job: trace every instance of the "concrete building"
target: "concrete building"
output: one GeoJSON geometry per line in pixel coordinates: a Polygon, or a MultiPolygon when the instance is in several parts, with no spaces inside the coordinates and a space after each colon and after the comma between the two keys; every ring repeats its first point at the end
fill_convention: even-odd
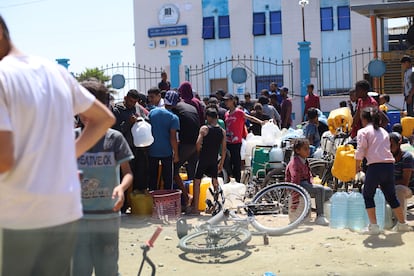
{"type": "MultiPolygon", "coordinates": [[[[273,81],[290,88],[295,114],[301,114],[296,116],[295,124],[301,116],[305,84],[300,75],[300,57],[298,42],[305,40],[310,42],[310,75],[306,82],[314,83],[317,91],[323,98],[321,110],[327,112],[338,106],[339,101],[348,96],[324,96],[342,94],[350,89],[357,80],[364,78],[367,72],[366,65],[359,60],[344,57],[362,49],[372,49],[373,44],[370,17],[351,11],[351,0],[311,0],[302,8],[295,0],[158,0],[146,1],[134,0],[135,43],[136,64],[168,72],[173,87],[187,79],[192,82],[195,90],[202,96],[207,95],[219,88],[241,95],[246,91],[256,93],[273,81]],[[246,74],[244,82],[240,83],[233,78],[234,68],[242,68],[241,72],[246,74]],[[176,58],[172,71],[170,58],[173,54],[176,58]],[[328,63],[336,63],[333,68],[328,63]],[[323,61],[329,65],[323,67],[323,61]]],[[[378,33],[384,34],[384,21],[376,19],[378,33]]],[[[376,42],[380,52],[383,48],[383,35],[379,35],[376,42]]],[[[137,87],[142,90],[148,89],[147,81],[142,87],[137,87]]],[[[159,81],[151,77],[152,87],[159,81]]],[[[372,58],[372,54],[365,59],[366,63],[372,58]]],[[[370,0],[369,3],[384,1],[370,0]]]]}

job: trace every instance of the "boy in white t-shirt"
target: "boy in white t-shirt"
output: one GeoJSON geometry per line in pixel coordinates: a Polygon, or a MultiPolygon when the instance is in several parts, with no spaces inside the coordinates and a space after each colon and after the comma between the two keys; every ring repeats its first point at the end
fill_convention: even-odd
{"type": "Polygon", "coordinates": [[[78,221],[82,215],[79,180],[77,170],[76,159],[97,141],[115,121],[111,112],[82,87],[65,68],[55,63],[41,58],[24,55],[13,46],[4,20],[0,15],[0,199],[1,259],[1,275],[37,275],[48,276],[65,275],[69,272],[77,231],[78,221]],[[83,133],[75,142],[73,131],[73,119],[76,114],[81,114],[87,120],[83,133]]]}

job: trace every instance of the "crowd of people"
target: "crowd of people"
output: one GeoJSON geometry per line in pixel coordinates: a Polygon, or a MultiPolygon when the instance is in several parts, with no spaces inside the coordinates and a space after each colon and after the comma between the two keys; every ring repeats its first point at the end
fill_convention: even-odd
{"type": "MultiPolygon", "coordinates": [[[[92,78],[80,84],[63,67],[44,59],[23,54],[13,44],[6,24],[0,15],[0,205],[4,211],[0,216],[1,240],[1,275],[93,275],[118,275],[118,246],[120,219],[119,212],[128,209],[126,194],[129,188],[140,191],[174,188],[174,182],[183,192],[185,213],[198,216],[198,197],[201,179],[205,175],[211,176],[214,187],[218,185],[217,176],[228,160],[228,173],[240,183],[242,165],[240,153],[242,140],[250,132],[260,135],[261,126],[269,120],[281,128],[292,127],[292,103],[286,87],[279,88],[275,82],[261,92],[256,102],[246,93],[242,102],[232,94],[220,89],[202,101],[194,93],[190,82],[183,82],[176,90],[171,87],[167,74],[163,71],[161,82],[145,94],[133,89],[126,94],[122,102],[111,105],[109,92],[105,85],[92,78]],[[152,145],[137,146],[132,127],[138,123],[151,124],[152,145]],[[188,194],[179,172],[184,164],[189,179],[194,179],[194,199],[188,194]],[[75,130],[73,117],[78,114],[75,130]]],[[[396,125],[391,135],[383,129],[386,120],[376,101],[368,94],[370,87],[368,81],[358,81],[351,95],[356,102],[351,137],[355,138],[357,171],[361,170],[362,159],[367,160],[366,181],[363,194],[370,223],[365,233],[377,235],[380,231],[376,222],[374,196],[376,186],[381,187],[398,220],[394,231],[409,231],[403,202],[413,194],[413,157],[400,149],[403,139],[396,125]]],[[[306,158],[310,155],[310,144],[317,146],[320,142],[316,109],[320,109],[319,97],[313,93],[314,86],[309,83],[303,117],[305,138],[294,140],[294,156],[286,167],[286,180],[302,186],[316,199],[317,215],[316,224],[327,225],[322,204],[333,194],[330,189],[313,184],[306,158]]],[[[409,115],[412,110],[412,98],[414,94],[412,75],[406,74],[405,96],[409,115]]],[[[411,58],[402,58],[402,64],[411,64],[411,58]]]]}

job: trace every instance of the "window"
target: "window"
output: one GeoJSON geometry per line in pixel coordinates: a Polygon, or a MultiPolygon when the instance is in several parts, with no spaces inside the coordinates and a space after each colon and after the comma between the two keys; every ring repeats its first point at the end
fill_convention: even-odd
{"type": "Polygon", "coordinates": [[[270,14],[270,34],[282,34],[282,28],[281,15],[281,11],[271,11],[270,14]]]}
{"type": "Polygon", "coordinates": [[[265,23],[266,17],[264,12],[259,12],[261,13],[253,13],[253,35],[255,36],[262,35],[266,35],[266,27],[265,23]]]}
{"type": "Polygon", "coordinates": [[[350,10],[349,6],[338,6],[337,10],[338,18],[338,30],[349,30],[350,28],[350,10]]]}
{"type": "Polygon", "coordinates": [[[332,7],[327,7],[329,8],[322,8],[320,9],[321,25],[321,31],[332,31],[333,29],[333,11],[332,7]]]}
{"type": "Polygon", "coordinates": [[[219,31],[219,35],[218,33],[219,38],[230,38],[230,26],[229,17],[228,15],[226,16],[219,16],[218,19],[219,31]]]}
{"type": "Polygon", "coordinates": [[[203,20],[203,29],[202,38],[205,39],[213,39],[215,38],[214,23],[214,17],[204,17],[203,20]]]}

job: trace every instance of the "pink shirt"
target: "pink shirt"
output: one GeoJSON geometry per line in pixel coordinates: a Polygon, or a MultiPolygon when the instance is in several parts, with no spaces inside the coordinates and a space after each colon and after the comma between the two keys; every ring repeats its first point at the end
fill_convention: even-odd
{"type": "Polygon", "coordinates": [[[357,148],[355,152],[355,159],[362,160],[365,156],[368,165],[375,163],[392,163],[395,161],[393,156],[390,150],[390,142],[388,133],[382,128],[375,130],[372,124],[368,124],[367,126],[357,131],[357,148]]]}
{"type": "Polygon", "coordinates": [[[310,169],[307,162],[302,158],[296,155],[295,155],[293,159],[289,162],[286,168],[285,175],[285,181],[294,183],[299,185],[301,181],[306,180],[310,182],[311,183],[312,176],[311,175],[310,169]]]}

